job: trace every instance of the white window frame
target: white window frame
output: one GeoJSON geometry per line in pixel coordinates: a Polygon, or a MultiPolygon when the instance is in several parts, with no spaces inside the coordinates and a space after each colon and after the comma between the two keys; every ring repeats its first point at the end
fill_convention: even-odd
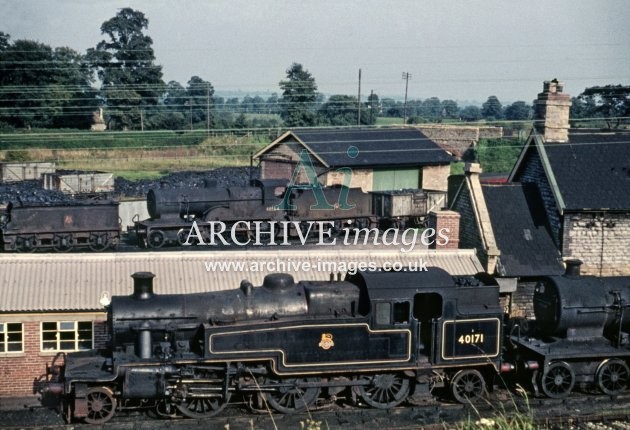
{"type": "Polygon", "coordinates": [[[60,321],[42,321],[40,325],[40,351],[45,352],[71,351],[88,350],[93,349],[94,345],[94,321],[74,321],[62,320],[60,321]],[[79,333],[85,329],[79,330],[79,324],[84,324],[89,322],[90,326],[90,338],[80,338],[79,333]],[[44,324],[51,324],[54,323],[56,328],[53,330],[44,330],[44,324]],[[90,348],[80,348],[80,342],[84,342],[90,340],[90,348]],[[73,348],[62,348],[61,343],[73,342],[73,348]],[[55,339],[45,339],[45,333],[55,333],[55,339]],[[47,345],[53,342],[55,343],[55,347],[51,348],[47,345]],[[72,336],[66,335],[62,337],[62,333],[73,333],[72,336]]]}
{"type": "Polygon", "coordinates": [[[24,353],[24,324],[21,322],[6,321],[2,321],[0,324],[0,333],[3,338],[0,343],[1,348],[0,352],[3,356],[5,354],[24,353]],[[19,331],[20,335],[20,341],[13,341],[9,340],[9,333],[18,333],[18,331],[13,330],[9,330],[9,325],[13,325],[18,323],[20,327],[19,331]],[[14,345],[19,343],[20,350],[9,350],[9,345],[14,345]]]}

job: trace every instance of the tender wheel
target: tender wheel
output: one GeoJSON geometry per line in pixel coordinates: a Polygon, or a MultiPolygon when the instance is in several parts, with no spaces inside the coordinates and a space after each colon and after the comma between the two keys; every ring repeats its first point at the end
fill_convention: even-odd
{"type": "Polygon", "coordinates": [[[39,244],[35,236],[30,236],[26,237],[22,236],[18,236],[16,239],[15,245],[17,252],[34,252],[37,248],[39,244]]]}
{"type": "Polygon", "coordinates": [[[604,393],[610,395],[615,395],[620,393],[627,388],[630,377],[630,370],[625,362],[619,359],[612,359],[604,361],[600,364],[596,374],[597,387],[604,393]]]}
{"type": "Polygon", "coordinates": [[[87,416],[83,419],[90,424],[101,424],[107,422],[115,415],[117,402],[111,390],[105,387],[96,387],[88,389],[86,396],[87,402],[87,416]]]}
{"type": "Polygon", "coordinates": [[[70,235],[56,235],[53,239],[53,249],[57,252],[70,252],[73,248],[75,243],[74,238],[70,235]]]}
{"type": "Polygon", "coordinates": [[[149,248],[160,248],[164,245],[166,241],[164,232],[160,230],[152,230],[149,234],[147,242],[149,248]]]}
{"type": "Polygon", "coordinates": [[[398,374],[377,374],[375,375],[367,375],[360,378],[364,381],[368,381],[369,383],[358,387],[359,393],[362,399],[370,406],[381,409],[387,409],[395,407],[404,401],[408,396],[410,391],[409,380],[403,376],[398,374]]]}
{"type": "Polygon", "coordinates": [[[467,369],[465,370],[460,370],[453,378],[450,385],[453,396],[457,402],[465,404],[468,403],[473,403],[481,399],[486,394],[486,386],[485,379],[479,371],[472,369],[467,369]]]}
{"type": "Polygon", "coordinates": [[[318,399],[320,392],[320,387],[300,387],[300,383],[307,382],[318,382],[317,378],[302,378],[300,379],[276,380],[268,380],[265,385],[272,390],[264,394],[267,403],[277,411],[286,414],[298,412],[305,410],[318,399]]]}
{"type": "Polygon", "coordinates": [[[102,251],[106,249],[109,245],[109,241],[106,233],[98,234],[99,233],[94,233],[90,235],[88,242],[89,248],[93,251],[102,251]]]}
{"type": "Polygon", "coordinates": [[[569,364],[564,362],[553,362],[548,368],[541,377],[540,383],[542,391],[550,398],[562,398],[568,396],[574,387],[575,381],[575,375],[573,370],[569,364]]]}

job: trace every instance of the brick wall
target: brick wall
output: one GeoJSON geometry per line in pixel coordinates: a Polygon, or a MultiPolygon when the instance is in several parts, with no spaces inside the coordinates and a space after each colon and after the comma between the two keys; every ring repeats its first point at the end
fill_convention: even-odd
{"type": "Polygon", "coordinates": [[[563,243],[562,254],[564,259],[574,258],[582,260],[581,272],[586,275],[607,276],[613,276],[630,275],[630,230],[630,213],[568,213],[564,215],[563,243]]]}
{"type": "MultiPolygon", "coordinates": [[[[20,321],[19,316],[15,319],[6,319],[7,322],[23,322],[23,353],[8,353],[0,354],[0,392],[0,397],[12,397],[33,395],[33,382],[45,373],[47,364],[51,363],[56,353],[41,351],[41,338],[40,329],[42,320],[73,320],[72,315],[61,318],[57,317],[37,320],[20,321]]],[[[103,348],[108,338],[105,320],[94,321],[93,329],[94,343],[94,348],[103,348]]]]}
{"type": "Polygon", "coordinates": [[[443,229],[447,229],[448,233],[446,233],[448,240],[446,243],[438,236],[436,236],[437,240],[432,243],[428,248],[435,249],[459,249],[459,236],[460,214],[454,211],[444,210],[443,211],[433,212],[429,212],[428,227],[435,229],[436,235],[443,229]]]}
{"type": "MultiPolygon", "coordinates": [[[[289,139],[285,143],[278,145],[264,155],[261,165],[261,179],[291,179],[294,173],[295,168],[300,160],[300,155],[303,148],[300,146],[297,151],[291,146],[297,144],[289,139]]],[[[316,158],[311,156],[310,159],[317,175],[324,172],[325,168],[318,162],[316,158]]],[[[308,179],[304,169],[300,167],[297,183],[308,183],[308,179]]]]}

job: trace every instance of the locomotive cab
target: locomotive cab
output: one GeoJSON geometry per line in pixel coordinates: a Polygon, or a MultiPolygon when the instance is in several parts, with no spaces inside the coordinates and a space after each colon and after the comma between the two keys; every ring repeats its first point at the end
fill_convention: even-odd
{"type": "Polygon", "coordinates": [[[498,287],[494,285],[486,285],[476,278],[454,278],[442,269],[431,268],[426,272],[387,272],[361,273],[359,282],[368,288],[371,304],[371,320],[374,328],[407,328],[413,332],[412,348],[418,362],[428,361],[433,364],[452,364],[458,362],[482,361],[491,362],[498,371],[501,346],[502,309],[498,305],[498,287]]]}

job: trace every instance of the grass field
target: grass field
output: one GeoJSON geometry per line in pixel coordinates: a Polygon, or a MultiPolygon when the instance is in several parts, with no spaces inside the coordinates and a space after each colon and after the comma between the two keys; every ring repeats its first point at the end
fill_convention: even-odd
{"type": "Polygon", "coordinates": [[[270,142],[270,136],[254,135],[209,135],[204,132],[193,132],[178,135],[170,132],[150,133],[53,133],[0,135],[1,155],[4,161],[38,161],[55,162],[60,169],[113,172],[116,176],[132,179],[154,178],[172,171],[191,170],[204,170],[226,166],[249,165],[250,155],[270,142]]]}

